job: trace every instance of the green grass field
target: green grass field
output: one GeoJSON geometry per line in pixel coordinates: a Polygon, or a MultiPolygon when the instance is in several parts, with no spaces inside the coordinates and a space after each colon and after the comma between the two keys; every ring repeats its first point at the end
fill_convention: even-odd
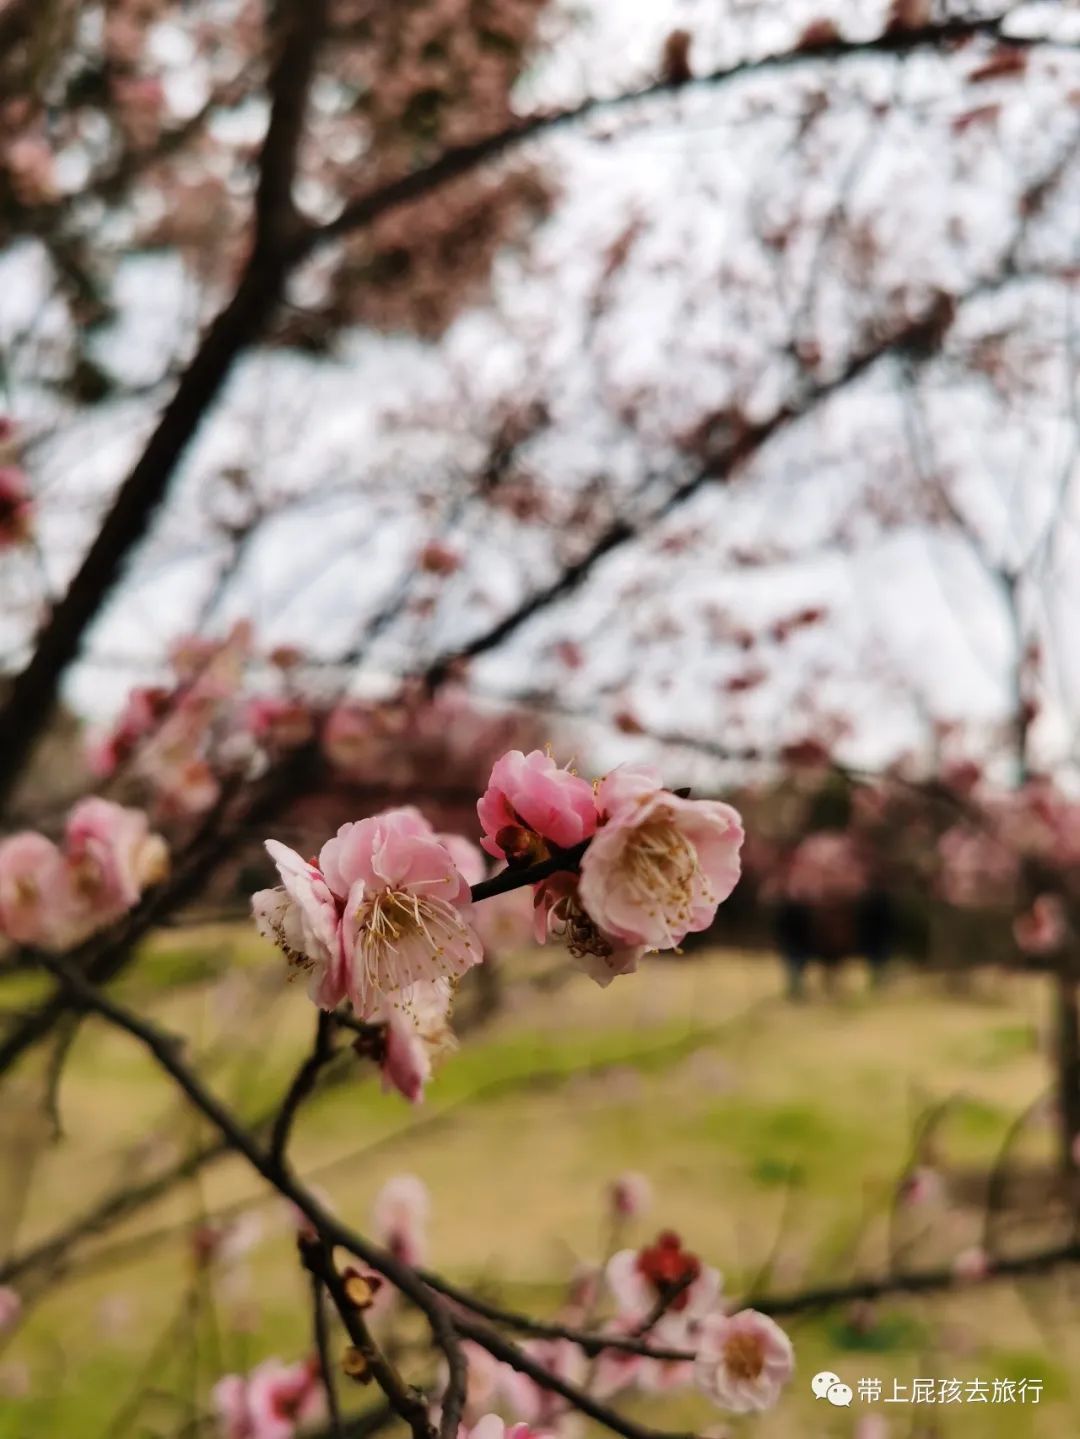
{"type": "MultiPolygon", "coordinates": [[[[293,1153],[298,1167],[350,1223],[364,1227],[373,1195],[391,1174],[417,1173],[433,1192],[431,1264],[539,1313],[552,1311],[576,1262],[601,1254],[604,1185],[624,1167],[648,1173],[658,1202],[636,1238],[669,1225],[723,1273],[731,1296],[767,1286],[775,1294],[882,1272],[890,1241],[912,1268],[937,1264],[980,1236],[983,1208],[967,1202],[1017,1116],[1044,1093],[1050,1076],[1039,1046],[1048,998],[1039,980],[997,979],[965,998],[947,995],[936,982],[908,975],[874,996],[852,974],[841,994],[794,1007],[782,998],[778,964],[730,953],[656,962],[602,991],[577,975],[549,992],[515,983],[507,1009],[447,1060],[420,1109],[383,1094],[350,1056],[301,1116],[293,1153]],[[934,1153],[951,1186],[945,1203],[890,1223],[891,1196],[921,1118],[935,1110],[934,1153]]],[[[306,1292],[281,1206],[242,1165],[228,1160],[79,1246],[56,1276],[39,1270],[20,1280],[30,1315],[0,1355],[0,1439],[111,1439],[176,1433],[199,1416],[216,1375],[271,1353],[297,1358],[311,1344],[306,1292]],[[195,1282],[187,1233],[202,1216],[235,1205],[259,1214],[262,1235],[238,1272],[195,1282]]],[[[858,1417],[874,1410],[887,1418],[889,1436],[1074,1437],[1080,1427],[1078,1276],[1061,1273],[1022,1285],[998,1283],[789,1321],[800,1373],[775,1413],[730,1426],[753,1439],[822,1439],[853,1434],[858,1417]],[[1039,1405],[868,1406],[835,1410],[812,1398],[808,1379],[824,1367],[847,1379],[910,1383],[912,1377],[1042,1380],[1039,1405]]],[[[4,1110],[8,1252],[21,1252],[118,1187],[132,1189],[209,1138],[128,1040],[88,1023],[74,1041],[54,1105],[61,1133],[43,1143],[48,1076],[43,1055],[27,1068],[4,1110]]],[[[158,942],[122,991],[203,1054],[214,1085],[253,1117],[270,1107],[307,1043],[314,1015],[299,986],[282,986],[278,962],[248,935],[222,931],[158,942]]],[[[723,1431],[723,1416],[688,1395],[630,1403],[656,1424],[723,1431]]],[[[1029,1167],[1050,1155],[1050,1129],[1035,1115],[1017,1151],[1029,1167]]],[[[1028,1207],[1009,1243],[1037,1243],[1054,1233],[1052,1221],[1028,1207]]],[[[24,1002],[27,987],[14,980],[0,1003],[24,1002]]]]}

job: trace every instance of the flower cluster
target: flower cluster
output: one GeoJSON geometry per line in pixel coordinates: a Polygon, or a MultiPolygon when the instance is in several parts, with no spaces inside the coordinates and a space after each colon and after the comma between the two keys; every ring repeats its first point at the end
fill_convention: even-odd
{"type": "Polygon", "coordinates": [[[0,933],[12,941],[58,953],[77,945],[133,908],[147,888],[164,878],[168,867],[168,852],[162,836],[151,832],[145,813],[94,796],[78,802],[68,816],[61,845],[34,831],[17,832],[0,841],[0,933]]]}
{"type": "Polygon", "coordinates": [[[251,651],[251,626],[239,622],[221,642],[188,637],[177,642],[170,653],[171,681],[168,685],[134,688],[113,729],[96,743],[89,755],[90,766],[99,777],[111,777],[122,764],[130,764],[133,773],[152,791],[162,815],[172,818],[202,814],[215,804],[221,792],[221,773],[236,756],[238,734],[244,760],[252,754],[243,729],[237,722],[241,704],[240,692],[251,651]]]}
{"type": "MultiPolygon", "coordinates": [[[[616,1347],[602,1349],[591,1363],[571,1337],[529,1340],[522,1347],[532,1361],[557,1378],[583,1388],[604,1402],[633,1393],[654,1394],[693,1387],[726,1412],[742,1414],[773,1408],[794,1371],[794,1354],[789,1338],[771,1318],[750,1309],[729,1314],[722,1300],[722,1276],[685,1247],[677,1234],[665,1229],[649,1244],[617,1251],[606,1264],[575,1275],[557,1319],[569,1332],[587,1328],[616,1342],[616,1347]]],[[[507,1421],[526,1426],[532,1434],[566,1435],[572,1432],[572,1414],[564,1400],[533,1377],[495,1359],[477,1343],[463,1345],[468,1367],[464,1418],[469,1433],[496,1433],[495,1424],[507,1421]]],[[[641,1194],[641,1175],[617,1179],[609,1189],[610,1217],[621,1226],[628,1217],[618,1198],[629,1187],[641,1194]]]]}
{"type": "Polygon", "coordinates": [[[316,1359],[287,1366],[276,1359],[268,1359],[245,1376],[232,1374],[224,1377],[215,1385],[212,1400],[221,1439],[293,1439],[299,1427],[322,1417],[325,1409],[325,1393],[316,1359]]]}
{"type": "Polygon", "coordinates": [[[386,1084],[413,1101],[421,1098],[434,1056],[453,1043],[448,1021],[455,984],[490,948],[523,937],[524,923],[532,909],[538,941],[558,938],[599,984],[634,969],[645,949],[674,949],[688,932],[705,929],[738,880],[742,828],[737,812],[721,801],[694,801],[663,788],[656,772],[645,765],[615,769],[594,787],[540,751],[511,751],[496,762],[478,808],[485,851],[504,864],[508,875],[539,862],[545,874],[474,907],[470,888],[484,879],[485,859],[470,840],[440,833],[413,807],[401,807],[342,826],[311,860],[274,839],[266,842],[281,882],[252,896],[255,925],[307,976],[313,1002],[329,1012],[348,1000],[355,1017],[369,1026],[356,1043],[359,1050],[378,1061],[386,1084]]]}
{"type": "Polygon", "coordinates": [[[537,750],[526,756],[514,750],[497,762],[478,808],[485,849],[512,865],[566,859],[568,864],[534,886],[538,940],[556,937],[601,985],[634,969],[645,950],[676,949],[687,933],[705,930],[738,881],[743,830],[737,811],[721,801],[692,800],[664,788],[656,770],[646,765],[620,766],[594,786],[556,764],[551,757],[537,750]],[[578,865],[575,856],[579,846],[585,846],[578,865]]]}
{"type": "MultiPolygon", "coordinates": [[[[467,784],[482,785],[494,758],[533,729],[523,714],[482,711],[462,687],[448,683],[434,695],[407,681],[392,695],[377,699],[344,698],[331,705],[311,698],[318,686],[300,650],[283,644],[260,653],[250,623],[240,620],[221,638],[182,636],[170,647],[168,673],[158,684],[133,687],[109,729],[95,736],[86,758],[95,776],[112,779],[121,769],[153,798],[158,814],[171,821],[206,813],[220,798],[225,780],[256,775],[270,762],[316,742],[327,763],[342,777],[411,793],[423,790],[432,772],[451,771],[467,784]]],[[[0,546],[3,541],[3,490],[0,470],[0,546]]],[[[3,463],[3,442],[0,428],[0,467],[3,463]]]]}

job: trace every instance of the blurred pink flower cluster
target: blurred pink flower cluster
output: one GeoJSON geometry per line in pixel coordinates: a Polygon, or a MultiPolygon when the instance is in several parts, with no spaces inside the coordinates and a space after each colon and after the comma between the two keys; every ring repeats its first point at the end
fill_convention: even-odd
{"type": "Polygon", "coordinates": [[[782,884],[787,898],[807,902],[832,902],[853,899],[865,891],[868,881],[868,869],[857,835],[847,831],[822,830],[809,835],[797,845],[789,860],[782,884]]]}
{"type": "MultiPolygon", "coordinates": [[[[406,681],[395,695],[377,699],[345,698],[334,703],[311,697],[318,684],[302,652],[285,644],[259,654],[250,623],[239,621],[222,638],[182,637],[169,650],[169,673],[160,684],[133,687],[110,729],[96,737],[88,752],[89,767],[99,778],[112,778],[122,771],[152,795],[161,818],[176,820],[205,813],[219,800],[226,778],[258,774],[271,762],[317,740],[322,754],[341,778],[413,794],[429,787],[431,774],[450,773],[463,784],[481,786],[495,757],[532,728],[520,713],[494,713],[477,706],[461,687],[449,683],[432,696],[424,687],[406,681]]],[[[0,545],[4,544],[4,471],[0,448],[0,545]]],[[[19,504],[26,486],[14,474],[11,505],[19,504]]]]}
{"type": "Polygon", "coordinates": [[[221,1439],[292,1439],[300,1427],[323,1416],[325,1409],[325,1392],[316,1359],[286,1365],[275,1359],[267,1359],[245,1376],[231,1374],[222,1378],[213,1389],[212,1402],[221,1439]]]}
{"type": "Polygon", "coordinates": [[[996,833],[964,824],[958,824],[945,831],[938,841],[939,875],[940,892],[947,902],[958,907],[969,908],[998,905],[1009,900],[1015,888],[1018,875],[1017,855],[996,833]]]}
{"type": "MultiPolygon", "coordinates": [[[[604,1403],[628,1393],[657,1394],[693,1386],[721,1408],[732,1413],[761,1412],[774,1406],[794,1371],[794,1356],[789,1338],[773,1320],[751,1309],[729,1315],[723,1303],[721,1275],[688,1250],[674,1232],[664,1229],[651,1244],[617,1251],[604,1266],[594,1265],[574,1277],[556,1321],[571,1328],[589,1327],[617,1342],[634,1341],[664,1354],[660,1358],[625,1347],[602,1349],[591,1363],[578,1344],[567,1338],[532,1339],[521,1345],[531,1360],[555,1377],[583,1388],[604,1403]]],[[[569,1436],[576,1429],[576,1415],[562,1398],[533,1377],[497,1360],[477,1342],[463,1345],[468,1371],[464,1420],[467,1434],[497,1435],[517,1433],[569,1436]]],[[[624,1174],[608,1187],[613,1216],[622,1224],[629,1218],[618,1197],[629,1190],[644,1200],[644,1176],[624,1174]]]]}
{"type": "Polygon", "coordinates": [[[77,945],[133,908],[147,888],[164,878],[168,868],[168,850],[162,836],[152,833],[145,813],[94,796],[78,802],[68,816],[61,845],[34,831],[17,832],[0,841],[0,932],[11,941],[58,953],[77,945]]]}
{"type": "Polygon", "coordinates": [[[177,642],[170,653],[171,684],[133,689],[113,729],[91,749],[90,766],[99,777],[112,777],[121,765],[130,763],[133,771],[152,791],[163,816],[172,818],[202,814],[215,804],[221,792],[220,776],[224,769],[249,759],[252,751],[238,722],[241,689],[252,646],[251,626],[241,621],[220,641],[188,637],[177,642]]]}

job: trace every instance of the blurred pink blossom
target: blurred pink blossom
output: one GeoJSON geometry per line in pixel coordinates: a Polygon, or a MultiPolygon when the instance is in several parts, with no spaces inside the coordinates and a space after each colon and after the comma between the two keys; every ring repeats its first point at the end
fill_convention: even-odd
{"type": "Polygon", "coordinates": [[[26,132],[9,141],[0,152],[0,163],[7,172],[11,187],[20,203],[29,207],[49,203],[57,196],[53,152],[45,136],[26,132]]]}
{"type": "Polygon", "coordinates": [[[943,897],[950,903],[959,907],[993,906],[1007,900],[1016,880],[1018,869],[1017,856],[999,837],[984,830],[955,825],[944,833],[937,842],[940,867],[939,884],[943,897]]]}
{"type": "Polygon", "coordinates": [[[535,923],[534,890],[523,886],[494,896],[474,905],[473,924],[482,941],[485,955],[499,957],[514,954],[529,947],[534,941],[535,923]]]}
{"type": "Polygon", "coordinates": [[[610,1186],[609,1192],[612,1211],[617,1217],[625,1219],[641,1217],[651,1208],[653,1197],[651,1184],[646,1175],[628,1170],[616,1178],[610,1186]]]}
{"type": "Polygon", "coordinates": [[[471,1427],[463,1426],[459,1429],[459,1439],[550,1439],[549,1431],[534,1427],[526,1423],[507,1424],[498,1414],[490,1413],[480,1418],[471,1427]]]}
{"type": "Polygon", "coordinates": [[[17,1292],[9,1286],[0,1286],[0,1335],[12,1330],[18,1322],[22,1312],[22,1302],[17,1292]]]}
{"type": "Polygon", "coordinates": [[[9,939],[21,944],[40,944],[50,948],[49,937],[55,917],[56,900],[64,885],[64,863],[58,847],[44,836],[29,830],[10,835],[0,842],[0,929],[9,939]]]}
{"type": "Polygon", "coordinates": [[[315,731],[315,720],[310,707],[300,699],[263,696],[250,699],[244,713],[244,725],[258,740],[276,750],[286,750],[299,747],[311,739],[315,731]]]}
{"type": "Polygon", "coordinates": [[[844,831],[820,831],[808,836],[799,843],[791,857],[787,869],[785,891],[789,898],[801,901],[817,902],[854,898],[866,889],[868,878],[866,865],[860,854],[857,839],[844,831]]]}
{"type": "Polygon", "coordinates": [[[854,1439],[887,1439],[888,1433],[888,1427],[887,1422],[883,1416],[875,1414],[868,1414],[862,1416],[858,1419],[854,1433],[854,1439]]]}
{"type": "Polygon", "coordinates": [[[670,1230],[663,1230],[654,1242],[637,1250],[625,1249],[614,1254],[607,1264],[606,1279],[620,1315],[642,1322],[661,1303],[667,1307],[655,1327],[656,1334],[675,1342],[684,1336],[688,1328],[714,1309],[722,1289],[722,1277],[716,1269],[703,1265],[698,1256],[685,1249],[678,1235],[670,1230]]]}
{"type": "Polygon", "coordinates": [[[213,1388],[211,1399],[221,1439],[293,1439],[301,1426],[321,1417],[325,1408],[325,1394],[315,1359],[286,1366],[276,1359],[267,1359],[246,1376],[230,1375],[223,1377],[213,1388]]]}
{"type": "Polygon", "coordinates": [[[990,1257],[981,1245],[974,1245],[960,1251],[954,1258],[952,1268],[953,1274],[956,1279],[963,1282],[972,1282],[984,1279],[989,1275],[992,1267],[990,1257]]]}
{"type": "Polygon", "coordinates": [[[385,1183],[374,1200],[372,1211],[372,1226],[381,1243],[397,1258],[404,1263],[415,1266],[423,1263],[426,1253],[426,1229],[430,1207],[429,1193],[422,1181],[414,1175],[402,1174],[392,1178],[385,1183]]]}
{"type": "Polygon", "coordinates": [[[760,1412],[772,1408],[794,1372],[794,1355],[790,1339],[772,1319],[754,1310],[744,1310],[733,1315],[711,1314],[700,1325],[695,1373],[696,1385],[720,1407],[734,1413],[760,1412]]]}
{"type": "Polygon", "coordinates": [[[938,1171],[927,1165],[917,1165],[906,1174],[900,1184],[899,1197],[902,1203],[909,1207],[921,1207],[942,1202],[945,1191],[944,1180],[938,1171]]]}
{"type": "Polygon", "coordinates": [[[168,870],[168,850],[161,836],[151,833],[145,813],[94,797],[79,802],[69,814],[62,848],[35,832],[20,832],[0,842],[0,928],[12,940],[57,952],[73,946],[110,924],[133,907],[147,888],[163,879],[168,870]]]}
{"type": "Polygon", "coordinates": [[[1067,932],[1067,920],[1064,904],[1057,894],[1042,894],[1035,898],[1029,911],[1016,917],[1013,926],[1014,937],[1019,948],[1027,954],[1042,955],[1052,953],[1061,948],[1067,932]]]}
{"type": "Polygon", "coordinates": [[[74,887],[93,915],[95,929],[102,921],[109,922],[135,905],[146,888],[162,880],[168,871],[168,851],[162,836],[151,833],[145,812],[96,797],[90,797],[78,803],[69,814],[65,829],[65,854],[74,887]]]}
{"type": "MultiPolygon", "coordinates": [[[[566,1402],[551,1390],[539,1384],[529,1376],[505,1366],[501,1376],[501,1390],[504,1403],[533,1432],[560,1428],[567,1415],[566,1402]]],[[[586,1379],[588,1363],[579,1346],[567,1340],[557,1339],[526,1340],[522,1347],[531,1359],[549,1373],[569,1383],[580,1384],[586,1379]]],[[[518,1426],[513,1426],[512,1432],[518,1432],[518,1426]]]]}
{"type": "Polygon", "coordinates": [[[453,996],[450,984],[443,978],[432,981],[419,981],[383,1003],[375,1017],[382,1019],[386,1027],[382,1054],[379,1061],[384,1090],[395,1089],[411,1103],[419,1103],[432,1072],[433,1059],[452,1048],[455,1042],[449,1024],[449,1012],[453,996]]]}

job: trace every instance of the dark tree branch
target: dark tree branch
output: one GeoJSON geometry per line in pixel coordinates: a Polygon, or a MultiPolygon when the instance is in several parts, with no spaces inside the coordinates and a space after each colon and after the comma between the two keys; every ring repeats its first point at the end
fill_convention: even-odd
{"type": "Polygon", "coordinates": [[[435,1439],[424,1396],[405,1383],[393,1365],[374,1342],[362,1313],[349,1299],[344,1281],[335,1267],[329,1246],[318,1244],[301,1246],[304,1261],[318,1284],[324,1287],[332,1300],[353,1345],[363,1357],[369,1376],[378,1383],[392,1409],[409,1425],[415,1439],[435,1439]]]}
{"type": "Polygon", "coordinates": [[[314,1272],[311,1276],[311,1296],[313,1319],[313,1335],[327,1401],[331,1439],[342,1439],[342,1420],[338,1398],[334,1366],[330,1353],[326,1308],[324,1300],[324,1284],[314,1272]]]}
{"type": "Polygon", "coordinates": [[[274,1123],[269,1142],[270,1159],[276,1164],[285,1164],[287,1147],[293,1123],[301,1105],[312,1092],[322,1070],[336,1054],[333,1042],[334,1019],[332,1014],[319,1010],[317,1020],[315,1038],[311,1052],[298,1069],[282,1103],[274,1123]]]}
{"type": "Polygon", "coordinates": [[[121,575],[127,558],[142,539],[167,492],[176,467],[219,392],[237,357],[259,337],[278,299],[290,267],[288,242],[295,229],[290,197],[295,172],[302,119],[329,0],[290,0],[279,7],[280,21],[275,40],[279,50],[270,78],[271,115],[260,161],[254,232],[250,258],[234,297],[215,320],[183,376],[144,451],[122,487],[80,567],[40,634],[31,660],[11,684],[0,713],[0,807],[7,802],[24,764],[53,707],[63,672],[76,655],[88,627],[121,575]]]}
{"type": "MultiPolygon", "coordinates": [[[[228,814],[228,799],[209,814],[168,882],[151,891],[140,905],[111,929],[71,954],[69,958],[93,983],[109,983],[133,961],[139,941],[166,917],[200,893],[209,878],[254,824],[265,823],[310,775],[316,755],[313,746],[293,753],[282,765],[254,787],[235,814],[228,814]]],[[[59,989],[35,1009],[26,1014],[0,1044],[0,1074],[5,1072],[30,1048],[47,1036],[70,1009],[70,1002],[59,989]]]]}
{"type": "MultiPolygon", "coordinates": [[[[521,1348],[487,1325],[459,1317],[455,1322],[460,1335],[480,1345],[496,1358],[532,1379],[535,1383],[565,1399],[573,1408],[626,1439],[660,1439],[661,1432],[635,1422],[595,1398],[577,1385],[561,1379],[546,1369],[521,1348]]],[[[674,1435],[663,1432],[663,1439],[691,1439],[690,1435],[674,1435]]]]}
{"type": "Polygon", "coordinates": [[[9,0],[0,14],[0,58],[9,49],[22,41],[31,30],[36,7],[36,0],[9,0]]]}
{"type": "Polygon", "coordinates": [[[686,80],[661,79],[636,90],[614,96],[590,98],[573,107],[532,115],[501,131],[447,151],[429,165],[353,200],[330,222],[297,239],[297,250],[304,254],[319,245],[366,226],[390,211],[409,203],[540,136],[598,116],[625,109],[648,100],[672,96],[693,88],[711,88],[739,79],[782,72],[811,64],[877,55],[899,57],[930,49],[955,47],[980,36],[1023,48],[1052,43],[1038,37],[1004,37],[1001,28],[1010,11],[999,15],[910,28],[892,28],[869,40],[824,39],[760,58],[741,61],[686,80]]]}
{"type": "Polygon", "coordinates": [[[456,1439],[465,1394],[466,1368],[457,1331],[442,1299],[410,1267],[345,1227],[316,1200],[255,1138],[203,1082],[182,1057],[180,1044],[160,1029],[121,1006],[87,980],[64,959],[42,953],[38,962],[55,977],[77,1008],[99,1016],[137,1040],[172,1079],[197,1110],[227,1139],[231,1149],[242,1156],[276,1191],[295,1206],[326,1245],[340,1245],[386,1278],[425,1315],[434,1339],[446,1358],[450,1377],[440,1433],[442,1439],[456,1439]]]}

